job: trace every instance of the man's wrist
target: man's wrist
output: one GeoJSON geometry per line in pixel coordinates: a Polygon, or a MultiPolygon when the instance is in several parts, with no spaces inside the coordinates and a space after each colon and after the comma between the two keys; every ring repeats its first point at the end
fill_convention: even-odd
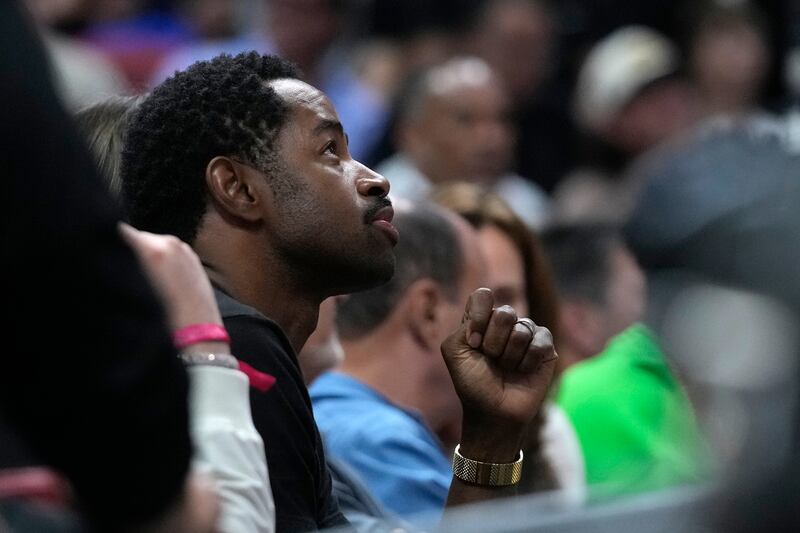
{"type": "Polygon", "coordinates": [[[471,420],[466,416],[462,425],[462,436],[460,444],[460,452],[463,456],[476,461],[491,463],[512,463],[518,458],[527,426],[521,424],[471,420]]]}

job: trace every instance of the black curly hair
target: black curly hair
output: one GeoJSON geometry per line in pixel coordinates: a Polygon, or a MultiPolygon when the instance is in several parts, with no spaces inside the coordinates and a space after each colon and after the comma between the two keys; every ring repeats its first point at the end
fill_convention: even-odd
{"type": "Polygon", "coordinates": [[[207,61],[198,62],[162,82],[141,105],[130,121],[122,157],[123,198],[128,217],[133,225],[144,230],[175,235],[186,242],[193,243],[207,206],[205,172],[208,162],[216,156],[237,157],[268,174],[278,161],[274,149],[274,140],[288,116],[288,106],[266,82],[284,78],[299,78],[300,74],[294,65],[280,58],[249,52],[232,56],[224,54],[207,61]]]}

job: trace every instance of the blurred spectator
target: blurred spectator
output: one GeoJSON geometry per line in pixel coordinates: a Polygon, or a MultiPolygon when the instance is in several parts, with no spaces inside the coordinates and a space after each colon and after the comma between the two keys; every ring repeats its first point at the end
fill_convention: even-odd
{"type": "Polygon", "coordinates": [[[698,15],[689,45],[688,63],[693,80],[699,93],[702,114],[737,114],[749,112],[759,107],[764,86],[769,72],[771,56],[764,19],[754,8],[746,3],[725,7],[719,2],[711,2],[698,15]]]}
{"type": "Polygon", "coordinates": [[[552,269],[536,234],[525,227],[521,220],[499,196],[477,185],[463,182],[442,185],[433,189],[431,195],[433,201],[465,218],[478,232],[479,242],[488,266],[487,274],[492,282],[492,289],[499,304],[512,306],[522,310],[539,324],[543,325],[552,331],[555,338],[559,339],[558,324],[558,299],[552,269]]]}
{"type": "Polygon", "coordinates": [[[800,212],[796,208],[800,194],[800,146],[796,118],[752,116],[713,121],[667,151],[655,155],[637,170],[645,186],[625,231],[628,243],[647,272],[649,289],[648,320],[661,335],[672,363],[684,377],[725,468],[728,490],[717,531],[797,531],[798,420],[798,314],[800,299],[797,266],[800,262],[800,212]]]}
{"type": "Polygon", "coordinates": [[[511,109],[509,99],[501,83],[486,63],[476,58],[456,58],[428,70],[411,83],[404,97],[396,132],[399,152],[378,166],[377,170],[391,180],[393,196],[414,199],[423,198],[434,184],[468,180],[492,188],[506,200],[526,223],[535,227],[543,224],[547,216],[547,197],[536,185],[511,172],[515,133],[510,120],[511,109]]]}
{"type": "Polygon", "coordinates": [[[349,25],[354,6],[352,0],[267,0],[267,14],[266,35],[275,53],[297,65],[308,83],[319,87],[327,94],[336,107],[349,138],[349,149],[355,158],[360,160],[367,154],[379,137],[388,117],[388,105],[381,93],[359,80],[350,61],[349,25]]]}
{"type": "MultiPolygon", "coordinates": [[[[333,492],[337,499],[344,515],[358,532],[378,533],[384,531],[407,528],[405,524],[376,500],[356,472],[343,461],[326,450],[326,462],[331,475],[333,492]]],[[[345,354],[339,338],[335,323],[336,319],[337,298],[328,298],[320,306],[319,317],[317,327],[307,341],[298,355],[298,360],[307,386],[311,385],[320,375],[337,367],[342,363],[345,354]]]]}
{"type": "Polygon", "coordinates": [[[460,416],[459,402],[440,351],[442,341],[463,316],[462,302],[483,280],[484,266],[473,231],[459,219],[431,206],[417,206],[408,211],[398,211],[395,223],[403,236],[396,248],[396,271],[391,281],[381,287],[349,296],[338,309],[337,323],[346,357],[338,372],[324,374],[310,388],[316,419],[331,454],[347,463],[360,474],[376,498],[390,510],[406,518],[425,513],[425,520],[438,519],[444,509],[452,476],[450,462],[434,431],[460,416]]]}
{"type": "Polygon", "coordinates": [[[69,24],[72,20],[81,18],[86,12],[86,3],[78,0],[62,2],[48,2],[40,0],[26,0],[27,7],[36,22],[49,57],[57,90],[67,107],[74,110],[94,103],[110,96],[127,93],[129,89],[124,75],[101,53],[71,36],[57,31],[58,26],[69,24]]]}
{"type": "Polygon", "coordinates": [[[485,3],[464,43],[466,50],[486,60],[504,82],[509,92],[513,113],[512,118],[518,130],[515,158],[515,168],[522,175],[534,181],[547,190],[551,190],[555,184],[572,166],[573,126],[568,107],[568,99],[563,96],[569,90],[558,81],[558,18],[546,0],[490,0],[485,3]]]}
{"type": "Polygon", "coordinates": [[[688,85],[676,75],[682,66],[675,46],[661,35],[645,27],[628,27],[618,30],[597,44],[589,53],[581,69],[575,93],[575,112],[580,125],[588,132],[598,135],[631,156],[638,154],[673,136],[691,124],[692,110],[688,85]]]}
{"type": "Polygon", "coordinates": [[[482,0],[374,0],[368,3],[364,16],[367,32],[363,42],[358,45],[359,58],[355,59],[364,80],[378,88],[388,101],[393,99],[405,80],[423,69],[444,61],[454,53],[457,38],[474,15],[475,7],[482,0]]]}
{"type": "Polygon", "coordinates": [[[180,0],[177,7],[181,18],[192,33],[191,41],[164,56],[149,81],[149,87],[155,87],[177,71],[183,70],[197,61],[209,59],[222,53],[235,54],[251,50],[256,50],[262,53],[270,51],[271,47],[257,31],[263,24],[258,22],[258,18],[250,21],[252,28],[239,28],[239,22],[241,17],[250,13],[244,12],[243,4],[234,0],[180,0]]]}
{"type": "Polygon", "coordinates": [[[622,183],[618,175],[634,158],[686,130],[696,120],[696,97],[692,88],[679,74],[681,64],[677,49],[664,37],[649,28],[634,26],[619,29],[594,46],[583,63],[575,91],[575,112],[579,125],[599,143],[617,155],[614,166],[597,166],[576,171],[562,182],[554,193],[557,219],[564,221],[595,219],[623,220],[632,200],[634,192],[630,184],[622,183]]]}
{"type": "Polygon", "coordinates": [[[552,264],[559,293],[558,342],[559,356],[559,367],[562,371],[574,364],[599,354],[610,339],[643,317],[645,305],[645,278],[635,259],[625,245],[616,227],[602,224],[576,224],[550,228],[542,237],[547,257],[552,264]]]}
{"type": "MultiPolygon", "coordinates": [[[[16,310],[7,317],[14,357],[5,357],[0,396],[4,432],[9,427],[35,459],[66,475],[76,493],[83,516],[100,531],[155,523],[167,517],[165,530],[210,531],[214,508],[210,490],[187,476],[191,449],[187,419],[187,378],[164,324],[164,313],[134,256],[117,232],[115,212],[102,188],[90,158],[58,100],[46,69],[46,57],[18,3],[4,2],[0,4],[0,66],[6,77],[0,88],[5,105],[0,108],[0,159],[9,174],[6,193],[10,204],[2,212],[2,245],[8,255],[3,262],[3,291],[16,310]],[[41,304],[46,300],[50,316],[44,317],[41,304]]],[[[9,466],[6,446],[0,447],[0,467],[9,466]]],[[[192,283],[189,276],[177,281],[192,283]]]]}
{"type": "Polygon", "coordinates": [[[144,0],[116,0],[112,2],[97,2],[90,21],[80,33],[81,38],[94,46],[109,57],[119,69],[124,72],[131,87],[138,92],[149,89],[149,82],[165,55],[193,40],[193,31],[174,11],[158,7],[144,0]]]}
{"type": "Polygon", "coordinates": [[[519,105],[534,97],[554,68],[553,62],[555,21],[544,1],[534,0],[489,0],[478,17],[478,25],[470,36],[474,41],[474,51],[487,62],[503,80],[512,101],[519,105]]]}
{"type": "Polygon", "coordinates": [[[373,0],[367,2],[363,17],[366,34],[363,40],[356,44],[353,61],[355,70],[363,82],[381,94],[384,102],[391,102],[391,111],[375,143],[363,161],[373,168],[397,151],[393,133],[400,113],[399,96],[410,79],[426,69],[444,62],[458,53],[463,47],[464,38],[485,0],[373,0]]]}
{"type": "Polygon", "coordinates": [[[637,324],[613,338],[599,355],[572,366],[562,375],[557,394],[557,402],[569,418],[578,436],[583,453],[590,498],[602,499],[656,490],[677,485],[707,481],[710,470],[710,456],[688,397],[667,361],[656,337],[645,325],[637,324]]]}
{"type": "MultiPolygon", "coordinates": [[[[476,185],[467,183],[454,183],[438,187],[433,192],[434,201],[460,215],[478,231],[478,243],[487,265],[486,285],[495,293],[497,304],[511,305],[521,313],[529,316],[554,332],[557,347],[561,345],[558,323],[558,302],[551,269],[536,235],[530,232],[504,201],[496,195],[476,185]]],[[[544,409],[534,419],[530,426],[524,449],[529,464],[524,472],[520,487],[523,492],[536,492],[565,489],[565,503],[581,503],[585,495],[585,476],[579,442],[564,414],[556,405],[547,402],[544,409]]]]}

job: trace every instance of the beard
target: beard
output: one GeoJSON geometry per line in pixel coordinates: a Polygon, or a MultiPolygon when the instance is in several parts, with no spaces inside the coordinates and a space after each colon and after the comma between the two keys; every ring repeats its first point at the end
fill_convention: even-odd
{"type": "Polygon", "coordinates": [[[284,167],[276,172],[273,170],[270,184],[275,196],[275,205],[279,211],[273,239],[275,250],[298,282],[304,287],[324,297],[350,293],[379,286],[389,281],[394,273],[395,259],[392,247],[387,244],[386,237],[368,223],[379,209],[389,204],[387,200],[375,197],[375,204],[365,212],[359,213],[356,206],[342,210],[349,215],[344,217],[327,196],[314,196],[303,180],[292,175],[284,167]]]}

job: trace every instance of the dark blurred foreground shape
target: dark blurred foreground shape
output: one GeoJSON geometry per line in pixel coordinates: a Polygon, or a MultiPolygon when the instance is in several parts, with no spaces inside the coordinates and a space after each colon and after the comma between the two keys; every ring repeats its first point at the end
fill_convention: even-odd
{"type": "Polygon", "coordinates": [[[85,516],[105,529],[143,523],[163,513],[182,491],[191,453],[187,423],[186,378],[163,323],[161,310],[130,249],[122,241],[115,226],[118,217],[97,176],[93,163],[56,97],[49,78],[45,56],[26,18],[15,2],[1,2],[0,7],[0,99],[0,161],[6,173],[5,206],[2,212],[2,287],[8,306],[6,329],[10,344],[0,376],[0,416],[6,424],[0,436],[0,468],[46,465],[67,476],[85,516]],[[7,437],[18,443],[17,455],[2,443],[7,437]]]}

